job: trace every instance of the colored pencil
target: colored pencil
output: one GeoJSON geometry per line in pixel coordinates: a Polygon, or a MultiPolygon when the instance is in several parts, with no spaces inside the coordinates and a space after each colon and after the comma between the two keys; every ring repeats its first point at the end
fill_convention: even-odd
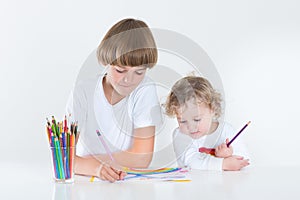
{"type": "Polygon", "coordinates": [[[59,177],[59,173],[57,160],[56,157],[56,149],[54,147],[54,137],[52,132],[51,139],[53,142],[52,141],[51,145],[52,161],[54,166],[53,166],[56,179],[57,178],[59,177]]]}
{"type": "Polygon", "coordinates": [[[104,148],[106,152],[109,156],[112,161],[114,161],[114,159],[111,152],[108,147],[101,134],[99,130],[96,130],[96,132],[104,148]]]}
{"type": "Polygon", "coordinates": [[[74,146],[75,148],[75,136],[76,135],[72,134],[70,136],[70,156],[69,165],[70,169],[69,170],[70,174],[70,178],[72,175],[73,167],[73,163],[75,151],[74,146]]]}
{"type": "Polygon", "coordinates": [[[54,141],[56,156],[57,163],[58,169],[59,179],[64,179],[63,171],[62,168],[63,168],[62,164],[62,160],[60,152],[60,148],[59,143],[57,138],[55,138],[54,141]]]}
{"type": "Polygon", "coordinates": [[[53,115],[51,122],[46,118],[47,122],[46,127],[46,131],[48,138],[49,144],[51,149],[51,153],[54,175],[55,179],[68,179],[73,177],[73,173],[71,173],[73,169],[73,162],[75,155],[75,145],[76,147],[75,138],[75,132],[77,132],[77,123],[72,123],[72,132],[70,132],[71,129],[68,128],[66,118],[61,122],[56,122],[56,121],[53,115]]]}
{"type": "Polygon", "coordinates": [[[242,132],[251,122],[250,120],[239,132],[235,135],[227,145],[228,148],[230,145],[242,132]]]}
{"type": "Polygon", "coordinates": [[[67,133],[67,118],[65,114],[64,121],[64,132],[67,133]]]}
{"type": "Polygon", "coordinates": [[[189,179],[171,179],[169,180],[165,180],[163,181],[170,182],[191,182],[191,180],[189,179]]]}

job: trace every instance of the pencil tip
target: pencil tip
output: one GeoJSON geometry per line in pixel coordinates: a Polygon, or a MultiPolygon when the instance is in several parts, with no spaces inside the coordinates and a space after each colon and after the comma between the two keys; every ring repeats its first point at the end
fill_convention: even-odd
{"type": "Polygon", "coordinates": [[[100,130],[96,130],[98,136],[99,136],[102,134],[98,131],[100,130]]]}
{"type": "Polygon", "coordinates": [[[248,125],[252,122],[250,121],[246,124],[248,125]]]}

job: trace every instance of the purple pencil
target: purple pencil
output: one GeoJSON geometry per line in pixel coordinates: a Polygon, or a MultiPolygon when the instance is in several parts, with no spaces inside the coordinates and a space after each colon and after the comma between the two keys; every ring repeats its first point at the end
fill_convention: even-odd
{"type": "Polygon", "coordinates": [[[230,145],[239,135],[251,122],[250,120],[239,132],[235,135],[227,145],[228,148],[230,145]]]}

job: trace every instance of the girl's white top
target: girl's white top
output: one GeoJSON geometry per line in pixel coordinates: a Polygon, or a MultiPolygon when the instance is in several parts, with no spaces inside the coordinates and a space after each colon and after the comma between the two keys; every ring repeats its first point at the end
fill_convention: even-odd
{"type": "MultiPolygon", "coordinates": [[[[225,122],[220,122],[215,132],[197,139],[192,139],[191,137],[184,134],[179,131],[179,128],[175,129],[173,133],[173,143],[177,161],[180,166],[188,166],[195,169],[212,170],[216,170],[221,171],[222,169],[223,158],[218,158],[214,156],[204,153],[200,153],[199,150],[200,147],[215,148],[226,141],[226,137],[230,140],[235,136],[238,131],[235,131],[231,125],[225,122]]],[[[242,140],[241,135],[239,135],[234,141],[231,145],[233,148],[233,155],[237,155],[242,156],[246,159],[249,158],[246,147],[242,140]]]]}

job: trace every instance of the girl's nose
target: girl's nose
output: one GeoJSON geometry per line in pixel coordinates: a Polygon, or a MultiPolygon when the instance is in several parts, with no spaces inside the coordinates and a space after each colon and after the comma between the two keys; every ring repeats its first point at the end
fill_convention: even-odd
{"type": "Polygon", "coordinates": [[[187,125],[189,132],[196,132],[197,130],[197,124],[193,123],[188,123],[188,127],[187,125]]]}

